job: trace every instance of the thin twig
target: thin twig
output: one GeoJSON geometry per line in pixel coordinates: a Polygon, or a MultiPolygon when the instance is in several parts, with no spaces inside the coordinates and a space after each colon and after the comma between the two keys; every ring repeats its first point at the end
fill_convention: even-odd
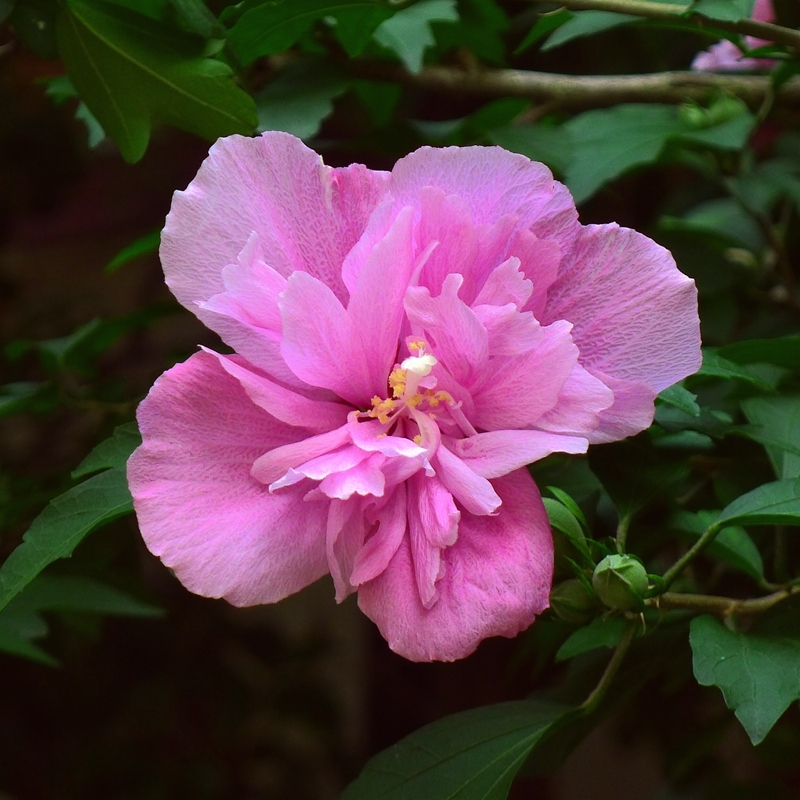
{"type": "Polygon", "coordinates": [[[580,707],[581,711],[586,714],[592,713],[602,701],[612,682],[633,640],[640,623],[638,618],[629,621],[598,684],[580,707]]]}
{"type": "Polygon", "coordinates": [[[686,566],[709,545],[712,543],[721,529],[715,523],[706,530],[689,550],[664,573],[661,584],[660,583],[662,593],[666,591],[674,580],[678,577],[686,566]]]}
{"type": "MultiPolygon", "coordinates": [[[[709,18],[698,14],[687,14],[687,6],[640,0],[558,0],[559,5],[568,9],[583,10],[600,10],[633,15],[650,19],[674,21],[679,20],[688,21],[701,26],[706,26],[733,33],[752,36],[772,42],[785,45],[800,51],[800,31],[790,29],[782,26],[750,19],[743,19],[735,22],[709,18]]],[[[534,0],[534,2],[543,2],[546,0],[534,0]]]]}
{"type": "Polygon", "coordinates": [[[663,610],[689,610],[716,614],[724,617],[733,614],[741,614],[746,615],[763,613],[779,603],[794,595],[800,594],[800,586],[780,590],[760,598],[741,600],[733,598],[695,594],[674,593],[669,592],[645,601],[646,605],[663,610]]]}
{"type": "MultiPolygon", "coordinates": [[[[508,69],[480,69],[468,70],[445,66],[426,66],[418,73],[410,73],[400,65],[381,61],[356,59],[346,65],[353,75],[360,78],[397,83],[434,91],[492,97],[515,96],[550,102],[556,107],[573,109],[603,107],[628,102],[678,104],[688,100],[703,101],[716,92],[738,96],[752,108],[758,108],[770,91],[770,78],[765,76],[722,74],[685,71],[676,71],[637,75],[581,76],[508,69]]],[[[776,95],[775,102],[788,104],[800,102],[800,77],[794,77],[782,85],[776,95]]]]}

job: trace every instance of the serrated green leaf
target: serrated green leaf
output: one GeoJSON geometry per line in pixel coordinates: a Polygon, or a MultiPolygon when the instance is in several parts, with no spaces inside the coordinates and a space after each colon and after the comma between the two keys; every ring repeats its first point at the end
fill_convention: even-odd
{"type": "Polygon", "coordinates": [[[421,70],[425,50],[436,43],[430,26],[431,22],[454,22],[459,20],[455,0],[421,0],[413,5],[399,11],[385,21],[375,30],[374,37],[376,41],[395,52],[410,72],[417,73],[421,70]]]}
{"type": "Polygon", "coordinates": [[[212,141],[221,136],[237,133],[251,133],[257,124],[253,99],[233,83],[231,70],[224,63],[202,56],[202,40],[165,27],[147,17],[107,3],[71,0],[57,21],[59,48],[70,78],[84,101],[108,135],[117,143],[124,158],[132,162],[141,158],[147,147],[152,125],[157,122],[171,124],[212,141]]]}
{"type": "Polygon", "coordinates": [[[638,17],[631,15],[599,10],[574,11],[572,18],[563,24],[551,35],[543,46],[541,51],[548,51],[575,39],[595,34],[637,21],[638,17]]]}
{"type": "Polygon", "coordinates": [[[481,800],[505,800],[513,778],[528,755],[548,730],[571,713],[568,708],[531,700],[506,703],[474,709],[447,717],[418,730],[370,760],[360,775],[344,792],[341,800],[481,800]]]}
{"type": "Polygon", "coordinates": [[[771,387],[750,370],[723,357],[715,351],[704,347],[702,366],[695,375],[701,376],[740,380],[761,388],[771,389],[771,387]]]}
{"type": "Polygon", "coordinates": [[[587,652],[603,647],[611,648],[617,645],[627,625],[626,620],[621,617],[613,617],[606,619],[598,617],[589,624],[573,632],[557,651],[555,659],[558,662],[570,659],[587,652]]]}
{"type": "Polygon", "coordinates": [[[307,59],[284,70],[255,98],[259,117],[258,131],[278,130],[290,133],[300,138],[308,138],[317,134],[323,121],[333,110],[333,100],[345,92],[349,86],[349,77],[325,60],[307,59]]]}
{"type": "Polygon", "coordinates": [[[130,422],[117,427],[111,437],[98,444],[70,475],[74,480],[104,469],[112,469],[125,470],[127,461],[134,450],[140,445],[142,440],[135,422],[130,422]]]}
{"type": "MultiPolygon", "coordinates": [[[[229,40],[241,62],[246,65],[258,57],[284,51],[293,45],[317,21],[329,16],[338,19],[342,13],[354,15],[358,13],[369,15],[377,8],[386,8],[386,4],[380,0],[276,0],[269,2],[255,1],[243,3],[236,13],[238,18],[229,32],[229,40]]],[[[354,16],[345,23],[345,28],[350,24],[354,16]]]]}
{"type": "Polygon", "coordinates": [[[800,638],[755,635],[732,632],[711,616],[700,616],[691,621],[690,636],[695,677],[701,685],[718,687],[722,692],[727,706],[733,709],[754,745],[760,743],[790,704],[800,698],[800,638]]]}
{"type": "Polygon", "coordinates": [[[765,484],[739,497],[723,509],[717,522],[719,526],[732,524],[747,525],[768,525],[773,524],[800,525],[800,477],[765,484]]]}
{"type": "Polygon", "coordinates": [[[523,52],[535,43],[573,18],[573,13],[564,8],[551,12],[541,14],[534,25],[514,51],[514,55],[518,55],[523,52]]]}
{"type": "Polygon", "coordinates": [[[565,179],[577,203],[581,203],[597,191],[601,186],[637,166],[651,163],[657,159],[669,138],[682,132],[684,128],[673,106],[650,104],[621,104],[609,109],[593,110],[577,115],[563,126],[572,143],[572,159],[566,170],[565,179]]]}
{"type": "Polygon", "coordinates": [[[751,364],[766,363],[781,366],[796,372],[800,371],[800,336],[771,339],[745,340],[720,348],[716,351],[717,355],[739,364],[751,364]]]}
{"type": "Polygon", "coordinates": [[[697,0],[691,7],[690,12],[700,14],[708,18],[734,22],[749,19],[752,15],[756,0],[697,0]]]}
{"type": "Polygon", "coordinates": [[[68,557],[88,533],[134,510],[124,471],[117,469],[111,469],[92,477],[52,500],[27,531],[22,542],[9,556],[0,568],[0,610],[4,607],[48,565],[58,559],[68,557]]]}
{"type": "Polygon", "coordinates": [[[700,415],[700,408],[696,401],[698,397],[679,384],[675,384],[662,391],[657,397],[657,401],[663,403],[673,406],[677,408],[689,416],[696,417],[700,415]]]}
{"type": "Polygon", "coordinates": [[[533,161],[543,162],[554,171],[561,174],[565,171],[572,157],[572,147],[569,139],[559,127],[533,124],[521,124],[496,129],[489,132],[489,138],[493,143],[511,151],[524,155],[533,161]]]}
{"type": "Polygon", "coordinates": [[[749,420],[768,433],[769,437],[776,444],[767,444],[766,449],[778,478],[786,479],[800,477],[800,456],[797,451],[800,450],[800,397],[790,397],[782,396],[750,398],[742,403],[742,409],[749,420]]]}
{"type": "Polygon", "coordinates": [[[108,273],[116,272],[120,267],[127,263],[140,257],[157,251],[160,243],[160,229],[156,229],[137,239],[117,253],[109,262],[106,266],[104,271],[108,273]]]}

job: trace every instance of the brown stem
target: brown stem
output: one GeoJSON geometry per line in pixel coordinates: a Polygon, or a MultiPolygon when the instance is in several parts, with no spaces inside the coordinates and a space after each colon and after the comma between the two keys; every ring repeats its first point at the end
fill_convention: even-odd
{"type": "MultiPolygon", "coordinates": [[[[713,93],[722,92],[740,97],[752,108],[757,108],[770,91],[770,79],[766,76],[757,76],[678,71],[638,75],[580,76],[507,69],[479,69],[467,70],[445,66],[427,66],[414,75],[397,64],[379,61],[353,60],[346,66],[356,77],[398,83],[434,91],[491,97],[515,96],[550,102],[561,108],[585,108],[604,107],[627,102],[678,104],[690,100],[703,101],[713,93]]],[[[800,76],[783,83],[776,97],[776,102],[790,104],[800,102],[800,76]]]]}
{"type": "MultiPolygon", "coordinates": [[[[680,19],[734,33],[749,35],[772,42],[786,45],[796,50],[800,50],[800,31],[794,30],[778,25],[748,19],[744,19],[734,22],[708,18],[698,14],[686,15],[687,7],[682,5],[653,2],[646,0],[558,0],[559,4],[565,8],[579,10],[600,10],[633,15],[651,19],[676,21],[680,19]]],[[[544,0],[533,0],[539,2],[544,0]]]]}
{"type": "Polygon", "coordinates": [[[689,610],[716,614],[724,617],[733,614],[740,614],[744,615],[764,613],[775,605],[796,594],[800,594],[800,586],[794,586],[760,598],[741,600],[732,598],[706,595],[677,593],[668,592],[645,601],[647,606],[663,610],[689,610]]]}

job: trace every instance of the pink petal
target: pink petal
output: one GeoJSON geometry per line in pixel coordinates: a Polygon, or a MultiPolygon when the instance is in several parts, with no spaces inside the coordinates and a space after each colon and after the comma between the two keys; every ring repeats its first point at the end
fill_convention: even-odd
{"type": "Polygon", "coordinates": [[[488,355],[488,334],[475,314],[458,295],[463,279],[459,274],[451,273],[445,278],[441,294],[434,298],[426,287],[409,287],[405,297],[405,309],[415,334],[422,335],[432,344],[435,356],[451,373],[457,381],[464,382],[478,375],[484,368],[488,355]]]}
{"type": "Polygon", "coordinates": [[[576,364],[559,393],[556,405],[537,420],[536,427],[542,430],[588,437],[593,441],[592,436],[601,424],[601,414],[615,403],[615,392],[599,378],[591,374],[580,365],[576,364]]]}
{"type": "Polygon", "coordinates": [[[497,478],[543,458],[555,452],[575,453],[585,453],[588,448],[588,441],[584,438],[537,431],[515,430],[504,430],[484,433],[462,439],[443,440],[443,449],[447,448],[475,473],[484,478],[497,478]]]}
{"type": "Polygon", "coordinates": [[[461,459],[445,447],[441,446],[437,450],[433,463],[439,478],[444,486],[462,505],[470,513],[476,515],[489,515],[494,513],[500,505],[501,501],[490,482],[476,473],[461,459]]]}
{"type": "Polygon", "coordinates": [[[286,277],[294,270],[304,270],[328,284],[342,300],[347,296],[341,280],[341,263],[364,231],[370,215],[385,193],[388,175],[356,164],[341,170],[325,166],[319,156],[294,137],[280,132],[268,132],[257,138],[234,136],[218,140],[187,190],[176,194],[162,237],[161,253],[168,284],[183,305],[194,311],[196,302],[204,302],[225,289],[221,273],[225,265],[232,264],[254,231],[258,234],[266,262],[286,277]]]}
{"type": "Polygon", "coordinates": [[[377,527],[360,550],[354,560],[354,565],[350,579],[352,585],[357,586],[373,579],[384,571],[400,545],[405,535],[407,522],[406,513],[406,483],[400,483],[388,496],[386,502],[376,514],[377,527]]]}
{"type": "Polygon", "coordinates": [[[548,521],[536,487],[527,471],[520,470],[493,482],[502,502],[500,513],[493,517],[462,514],[456,543],[442,552],[444,572],[436,585],[438,600],[427,610],[419,598],[410,541],[404,540],[386,570],[377,578],[359,587],[359,607],[375,622],[393,650],[414,661],[453,660],[470,655],[482,639],[492,636],[512,637],[530,625],[536,615],[548,607],[553,565],[552,541],[548,521]]]}
{"type": "Polygon", "coordinates": [[[217,358],[221,366],[228,374],[237,379],[253,402],[286,424],[317,432],[324,432],[342,426],[346,421],[350,408],[342,404],[328,401],[311,399],[285,388],[254,371],[244,360],[234,356],[224,356],[204,348],[204,351],[217,358]]]}
{"type": "Polygon", "coordinates": [[[351,424],[349,429],[351,438],[354,444],[363,450],[371,452],[379,452],[388,456],[397,456],[411,458],[418,456],[426,452],[425,448],[404,437],[395,435],[386,435],[385,431],[388,426],[376,420],[351,424]]]}
{"type": "Polygon", "coordinates": [[[531,312],[520,313],[516,305],[509,303],[503,306],[483,305],[473,306],[472,310],[487,332],[488,338],[488,355],[493,356],[520,356],[532,350],[541,343],[545,335],[540,325],[531,312]]]}
{"type": "Polygon", "coordinates": [[[371,386],[376,395],[386,391],[388,375],[397,359],[399,337],[404,319],[403,299],[414,264],[413,239],[413,211],[409,208],[401,210],[385,237],[375,246],[360,271],[358,281],[352,290],[347,312],[356,330],[360,331],[364,350],[368,355],[367,367],[371,386]]]}
{"type": "Polygon", "coordinates": [[[701,364],[699,323],[694,282],[678,271],[670,253],[642,234],[610,224],[585,226],[572,250],[564,260],[559,277],[550,289],[542,324],[563,318],[573,323],[572,337],[580,349],[580,362],[586,369],[629,381],[644,383],[658,392],[697,370],[701,364]]]}
{"type": "Polygon", "coordinates": [[[367,408],[372,397],[385,389],[386,375],[380,385],[376,385],[371,375],[370,363],[364,349],[361,336],[350,316],[331,290],[324,283],[302,272],[294,272],[290,278],[280,303],[284,330],[281,352],[287,364],[296,376],[310,385],[329,389],[355,406],[367,408]]]}
{"type": "Polygon", "coordinates": [[[357,452],[367,456],[350,468],[346,470],[334,472],[326,476],[321,482],[319,487],[321,491],[329,497],[346,500],[355,495],[383,497],[385,489],[385,479],[382,469],[386,457],[378,453],[364,454],[362,450],[357,452]]]}
{"type": "Polygon", "coordinates": [[[128,478],[141,531],[149,549],[171,568],[190,591],[209,597],[223,597],[237,606],[273,602],[294,593],[327,572],[324,541],[326,504],[303,502],[303,492],[290,490],[280,495],[270,495],[266,487],[250,476],[251,465],[262,452],[291,442],[299,431],[283,424],[252,403],[238,381],[227,374],[213,356],[200,352],[162,375],[136,413],[144,441],[128,462],[128,478]]]}
{"type": "MultiPolygon", "coordinates": [[[[560,230],[563,226],[561,218],[564,214],[564,196],[557,192],[557,185],[546,166],[497,147],[455,147],[439,148],[423,147],[398,161],[392,172],[389,190],[399,206],[419,206],[421,193],[425,187],[435,187],[447,195],[457,196],[465,204],[471,215],[474,224],[493,224],[505,216],[518,216],[520,228],[528,228],[535,222],[544,229],[558,219],[554,226],[560,230]]],[[[573,220],[578,218],[572,203],[571,212],[573,220]]]]}
{"type": "Polygon", "coordinates": [[[534,425],[540,417],[556,405],[559,395],[577,361],[578,351],[570,335],[570,323],[557,322],[543,329],[544,335],[539,346],[523,355],[514,357],[496,357],[490,361],[478,383],[470,387],[475,406],[471,420],[476,427],[486,430],[511,429],[523,429],[534,425]]]}
{"type": "Polygon", "coordinates": [[[451,494],[436,477],[426,477],[418,473],[409,483],[410,500],[408,517],[409,539],[417,587],[422,605],[428,610],[437,600],[436,582],[441,575],[441,555],[443,549],[455,543],[458,533],[458,525],[461,514],[456,507],[451,494]]]}
{"type": "Polygon", "coordinates": [[[361,504],[356,500],[345,501],[337,499],[330,502],[326,531],[326,550],[330,572],[334,582],[336,601],[341,602],[356,589],[349,579],[357,554],[362,548],[366,532],[366,526],[361,504]]]}
{"type": "Polygon", "coordinates": [[[603,382],[613,391],[614,401],[612,406],[600,412],[598,428],[587,435],[591,444],[616,441],[636,434],[648,428],[654,419],[654,410],[655,391],[643,383],[622,380],[598,373],[603,382]]]}
{"type": "Polygon", "coordinates": [[[348,425],[345,425],[338,429],[270,449],[255,459],[251,471],[252,476],[261,483],[269,485],[281,478],[288,470],[299,466],[340,447],[349,441],[348,425]]]}
{"type": "Polygon", "coordinates": [[[471,306],[484,305],[502,306],[512,302],[520,311],[533,293],[533,284],[520,269],[520,259],[514,256],[507,259],[490,273],[471,306]]]}

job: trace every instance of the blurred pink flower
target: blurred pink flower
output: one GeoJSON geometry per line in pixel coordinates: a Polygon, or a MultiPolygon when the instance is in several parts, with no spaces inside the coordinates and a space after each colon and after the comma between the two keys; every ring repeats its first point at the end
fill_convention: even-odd
{"type": "MultiPolygon", "coordinates": [[[[697,71],[746,71],[770,68],[775,63],[769,59],[744,58],[741,50],[728,40],[723,40],[696,55],[690,68],[697,71]]],[[[762,22],[775,22],[775,16],[771,0],[756,0],[751,19],[762,22]]],[[[746,35],[745,41],[749,50],[770,44],[769,41],[746,35]]]]}
{"type": "Polygon", "coordinates": [[[670,254],[645,236],[614,224],[581,226],[570,194],[544,166],[498,148],[422,148],[399,161],[390,174],[357,165],[333,170],[294,136],[268,132],[259,138],[230,137],[216,143],[188,190],[176,193],[162,238],[161,255],[168,284],[178,299],[238,353],[225,356],[205,349],[161,376],[137,412],[144,443],[131,458],[127,473],[146,545],[194,592],[244,606],[277,601],[331,572],[338,601],[357,590],[359,606],[378,626],[393,650],[412,660],[453,660],[467,655],[488,635],[514,636],[547,607],[553,564],[551,533],[540,495],[525,465],[554,452],[583,453],[590,442],[614,441],[645,429],[652,421],[655,394],[700,367],[699,332],[694,283],[678,271],[670,254]]]}

